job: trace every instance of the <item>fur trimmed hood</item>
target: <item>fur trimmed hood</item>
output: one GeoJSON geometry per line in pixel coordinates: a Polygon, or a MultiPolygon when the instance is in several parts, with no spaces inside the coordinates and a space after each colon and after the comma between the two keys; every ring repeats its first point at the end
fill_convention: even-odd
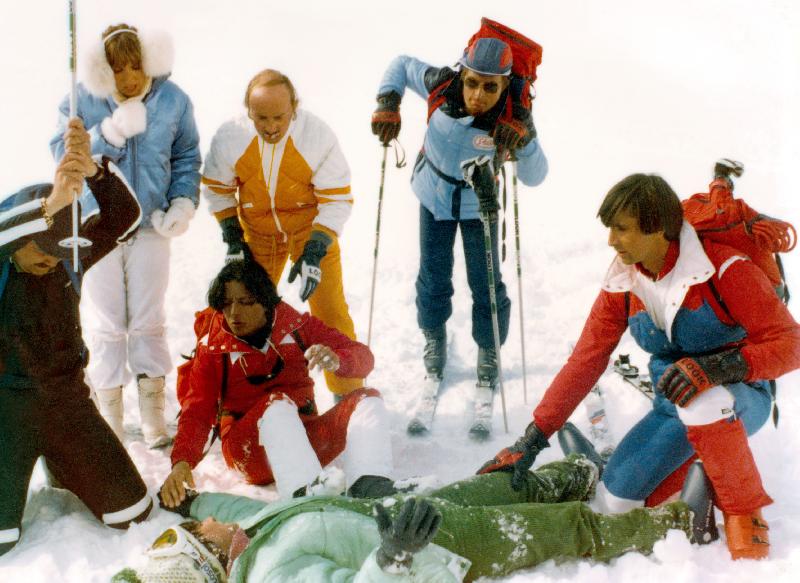
{"type": "MultiPolygon", "coordinates": [[[[81,80],[88,91],[93,95],[99,98],[106,98],[113,94],[115,90],[114,74],[106,59],[103,41],[99,39],[85,50],[85,57],[82,61],[81,72],[81,80]]],[[[171,73],[174,61],[174,48],[171,35],[163,31],[154,30],[137,33],[142,47],[142,62],[144,73],[149,77],[154,78],[164,76],[171,73]]]]}

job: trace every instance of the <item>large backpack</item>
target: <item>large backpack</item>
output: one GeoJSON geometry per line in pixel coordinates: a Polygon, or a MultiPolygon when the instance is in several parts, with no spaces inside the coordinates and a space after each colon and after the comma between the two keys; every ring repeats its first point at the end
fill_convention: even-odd
{"type": "MultiPolygon", "coordinates": [[[[514,30],[502,24],[487,18],[483,16],[480,29],[470,38],[464,51],[466,53],[471,45],[479,38],[496,38],[508,44],[512,52],[513,59],[511,77],[511,84],[506,103],[501,119],[511,119],[512,95],[521,102],[524,107],[529,108],[532,101],[531,88],[537,77],[537,68],[542,62],[542,47],[537,43],[514,30]]],[[[433,89],[428,98],[428,121],[436,109],[442,105],[446,98],[446,90],[455,78],[450,78],[433,89]]]]}
{"type": "Polygon", "coordinates": [[[728,176],[719,175],[710,183],[708,192],[695,194],[682,202],[685,218],[695,229],[702,240],[710,240],[727,245],[743,252],[766,274],[782,301],[787,304],[790,296],[779,254],[791,251],[796,245],[796,232],[792,224],[762,214],[753,209],[742,200],[733,197],[733,182],[728,176]]]}

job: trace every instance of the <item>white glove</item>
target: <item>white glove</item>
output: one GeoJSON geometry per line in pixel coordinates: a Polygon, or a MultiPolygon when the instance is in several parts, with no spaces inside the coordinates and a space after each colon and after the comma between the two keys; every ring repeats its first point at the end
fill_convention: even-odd
{"type": "Polygon", "coordinates": [[[110,117],[106,117],[101,124],[101,131],[104,137],[109,143],[118,148],[122,148],[125,144],[126,140],[145,131],[147,124],[147,112],[146,107],[142,101],[137,99],[129,99],[120,104],[110,117]]]}
{"type": "Polygon", "coordinates": [[[174,237],[184,234],[188,228],[190,220],[192,219],[195,213],[195,207],[193,202],[189,198],[183,197],[174,198],[166,212],[159,209],[155,210],[151,215],[151,222],[153,227],[156,232],[164,237],[174,237]]]}

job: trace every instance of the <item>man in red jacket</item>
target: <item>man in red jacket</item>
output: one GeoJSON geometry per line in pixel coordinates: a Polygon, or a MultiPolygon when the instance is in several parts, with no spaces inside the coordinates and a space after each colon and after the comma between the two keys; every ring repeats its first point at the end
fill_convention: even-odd
{"type": "Polygon", "coordinates": [[[255,262],[238,260],[225,265],[212,283],[208,295],[210,310],[201,314],[211,319],[202,326],[207,332],[199,338],[188,381],[187,394],[181,396],[181,413],[172,456],[173,468],[162,487],[161,494],[167,506],[175,507],[185,499],[185,485],[195,486],[191,470],[200,462],[210,430],[218,423],[224,457],[228,466],[242,473],[250,484],[275,484],[281,497],[300,495],[321,475],[322,468],[342,453],[350,496],[377,497],[395,489],[387,476],[392,469],[388,416],[378,391],[365,388],[350,392],[330,410],[319,416],[314,397],[314,384],[308,373],[316,367],[344,377],[367,377],[375,362],[369,348],[307,314],[302,314],[281,301],[266,271],[255,262]]]}
{"type": "Polygon", "coordinates": [[[523,437],[485,464],[479,471],[513,470],[512,484],[519,484],[552,433],[559,429],[607,368],[610,357],[626,328],[650,357],[649,370],[657,391],[652,410],[626,435],[610,459],[597,492],[610,512],[620,512],[665,498],[680,488],[683,469],[695,454],[702,461],[715,493],[716,504],[724,513],[728,547],[733,558],[766,558],[769,549],[766,524],[759,509],[773,502],[765,492],[747,440],[769,417],[771,402],[768,381],[800,367],[800,329],[775,292],[765,273],[740,251],[699,237],[683,216],[680,199],[660,176],[637,174],[624,179],[609,191],[597,214],[610,232],[608,242],[617,252],[572,355],[543,396],[523,437]]]}

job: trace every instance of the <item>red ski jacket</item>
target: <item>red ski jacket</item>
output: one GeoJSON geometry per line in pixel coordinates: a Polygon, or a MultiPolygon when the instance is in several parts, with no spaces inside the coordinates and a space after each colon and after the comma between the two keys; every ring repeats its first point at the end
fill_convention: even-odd
{"type": "MultiPolygon", "coordinates": [[[[179,461],[186,461],[193,467],[199,462],[210,431],[216,422],[223,377],[223,361],[227,360],[226,386],[222,407],[223,415],[239,418],[268,393],[281,392],[290,397],[301,410],[316,412],[314,401],[314,384],[308,373],[304,350],[315,344],[322,344],[331,348],[339,358],[340,366],[336,376],[364,378],[369,374],[374,364],[373,355],[367,346],[351,339],[306,313],[301,314],[282,301],[276,308],[271,333],[264,352],[244,342],[229,331],[222,312],[214,312],[207,334],[199,339],[187,393],[181,400],[181,411],[175,443],[171,457],[173,465],[179,461]]],[[[221,438],[225,439],[224,429],[221,438]]]]}

